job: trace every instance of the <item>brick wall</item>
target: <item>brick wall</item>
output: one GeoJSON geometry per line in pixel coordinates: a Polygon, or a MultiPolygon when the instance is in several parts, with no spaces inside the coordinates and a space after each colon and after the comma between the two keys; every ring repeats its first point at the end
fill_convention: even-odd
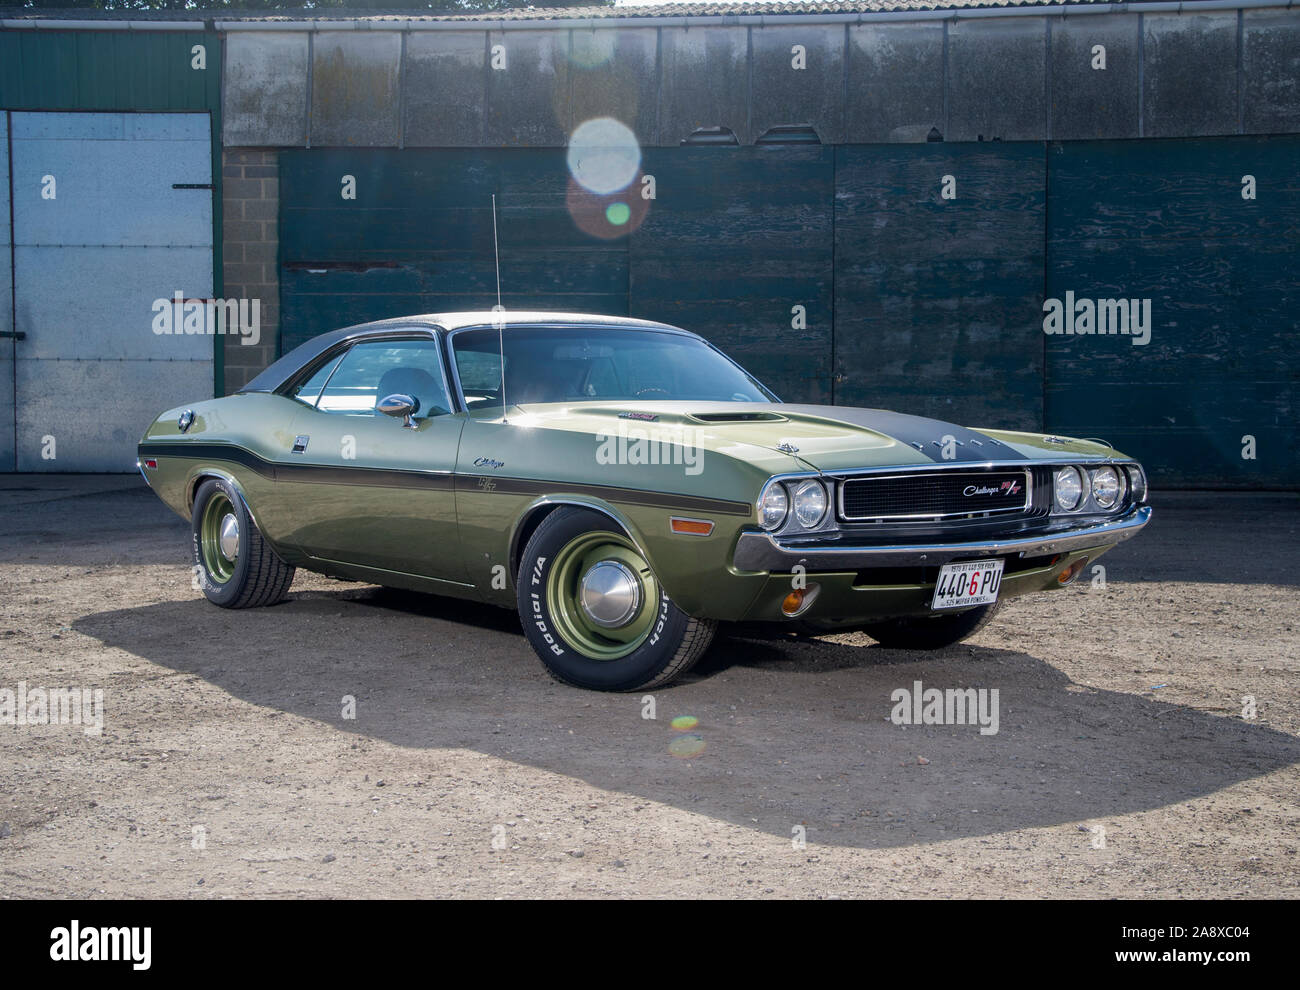
{"type": "Polygon", "coordinates": [[[225,339],[225,390],[227,394],[237,390],[276,358],[279,332],[278,228],[279,181],[278,152],[271,150],[227,149],[223,153],[223,243],[224,299],[260,299],[260,341],[254,345],[244,345],[237,336],[225,339]]]}

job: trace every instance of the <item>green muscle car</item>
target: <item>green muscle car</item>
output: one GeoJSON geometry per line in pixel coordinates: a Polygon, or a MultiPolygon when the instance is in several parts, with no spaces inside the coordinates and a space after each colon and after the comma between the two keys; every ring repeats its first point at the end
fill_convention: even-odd
{"type": "Polygon", "coordinates": [[[192,523],[194,573],[209,601],[229,609],[271,605],[284,599],[298,566],[334,577],[467,598],[518,609],[526,637],[556,679],[594,690],[637,690],[664,684],[684,673],[706,651],[719,621],[763,621],[816,631],[859,629],[890,648],[935,649],[960,641],[984,625],[1006,597],[1067,586],[1100,554],[1138,532],[1151,518],[1143,469],[1102,442],[967,427],[881,410],[785,403],[701,337],[672,326],[633,319],[571,314],[478,312],[391,319],[326,333],[289,352],[236,394],[167,411],[150,426],[138,448],[140,471],[162,500],[192,523]]]}

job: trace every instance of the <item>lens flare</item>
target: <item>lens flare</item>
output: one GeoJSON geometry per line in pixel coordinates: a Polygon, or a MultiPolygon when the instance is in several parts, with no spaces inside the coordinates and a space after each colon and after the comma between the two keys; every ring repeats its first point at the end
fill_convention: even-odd
{"type": "Polygon", "coordinates": [[[699,723],[698,718],[689,715],[677,716],[671,721],[671,725],[674,730],[683,731],[687,731],[696,728],[699,723]]]}
{"type": "Polygon", "coordinates": [[[591,69],[609,62],[615,54],[617,31],[578,31],[572,32],[571,45],[569,56],[571,63],[582,69],[591,69]]]}
{"type": "Polygon", "coordinates": [[[575,181],[585,189],[598,195],[606,195],[626,188],[637,176],[641,161],[641,149],[633,132],[626,125],[611,117],[600,117],[583,122],[570,136],[567,157],[569,170],[575,181]]]}
{"type": "Polygon", "coordinates": [[[606,218],[611,225],[620,227],[626,225],[630,219],[631,215],[631,209],[626,203],[620,202],[610,203],[606,208],[605,213],[606,218]]]}
{"type": "Polygon", "coordinates": [[[687,759],[696,757],[704,752],[705,746],[703,738],[696,734],[685,734],[677,737],[669,744],[668,750],[671,755],[680,759],[687,759]]]}
{"type": "Polygon", "coordinates": [[[650,204],[636,189],[605,195],[597,195],[584,188],[575,179],[569,178],[566,196],[566,205],[575,225],[586,234],[601,240],[613,240],[628,236],[640,227],[648,213],[650,204]]]}

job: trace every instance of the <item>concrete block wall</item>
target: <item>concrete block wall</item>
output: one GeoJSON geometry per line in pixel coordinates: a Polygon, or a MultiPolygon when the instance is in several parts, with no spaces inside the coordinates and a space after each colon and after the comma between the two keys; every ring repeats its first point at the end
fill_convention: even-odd
{"type": "Polygon", "coordinates": [[[223,150],[223,256],[224,298],[259,300],[260,335],[257,344],[245,344],[235,335],[224,339],[224,387],[227,394],[236,391],[275,359],[279,329],[278,221],[279,203],[278,151],[266,149],[228,149],[223,150]]]}

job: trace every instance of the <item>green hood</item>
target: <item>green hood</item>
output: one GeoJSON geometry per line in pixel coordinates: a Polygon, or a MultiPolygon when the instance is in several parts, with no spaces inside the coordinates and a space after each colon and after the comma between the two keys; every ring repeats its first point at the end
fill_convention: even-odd
{"type": "Polygon", "coordinates": [[[851,407],[764,403],[596,400],[583,402],[520,405],[510,421],[531,426],[610,436],[643,437],[662,442],[682,444],[733,457],[770,464],[773,451],[787,454],[792,468],[830,472],[866,467],[923,465],[937,463],[1037,460],[1100,460],[1124,456],[1097,441],[1068,439],[1032,433],[973,429],[934,419],[882,410],[851,407]]]}

